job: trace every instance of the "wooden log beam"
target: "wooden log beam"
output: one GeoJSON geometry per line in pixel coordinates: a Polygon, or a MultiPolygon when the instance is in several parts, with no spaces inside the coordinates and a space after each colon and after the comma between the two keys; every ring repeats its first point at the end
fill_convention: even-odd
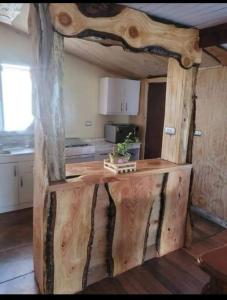
{"type": "MultiPolygon", "coordinates": [[[[206,52],[207,52],[219,61],[222,66],[227,66],[227,49],[224,48],[219,46],[210,46],[205,48],[206,52]]],[[[226,34],[227,36],[227,31],[226,34]]]]}
{"type": "Polygon", "coordinates": [[[184,68],[189,68],[196,64],[201,64],[201,50],[198,45],[199,39],[199,30],[192,28],[181,28],[176,26],[155,21],[145,13],[121,5],[111,4],[100,4],[64,3],[50,3],[49,8],[53,26],[57,32],[67,37],[75,37],[87,39],[110,45],[118,44],[134,52],[144,52],[153,53],[165,56],[173,57],[179,61],[184,68]]]}
{"type": "Polygon", "coordinates": [[[222,44],[227,43],[227,23],[226,23],[206,28],[200,30],[199,33],[200,38],[199,41],[199,46],[202,48],[204,48],[212,46],[218,46],[222,44]]]}

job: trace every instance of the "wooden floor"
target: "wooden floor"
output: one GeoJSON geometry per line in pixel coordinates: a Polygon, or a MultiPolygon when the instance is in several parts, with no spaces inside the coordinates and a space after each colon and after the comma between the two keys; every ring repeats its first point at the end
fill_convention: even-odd
{"type": "MultiPolygon", "coordinates": [[[[80,294],[199,294],[204,285],[208,282],[209,278],[207,274],[200,270],[196,262],[196,257],[205,251],[227,243],[227,231],[220,227],[193,214],[193,221],[194,225],[193,232],[193,243],[191,248],[178,250],[167,255],[161,258],[155,258],[143,264],[143,266],[137,267],[114,278],[108,278],[103,280],[88,287],[80,294]]],[[[25,209],[20,211],[0,214],[0,294],[37,294],[38,290],[34,278],[32,254],[32,209],[25,209]]]]}

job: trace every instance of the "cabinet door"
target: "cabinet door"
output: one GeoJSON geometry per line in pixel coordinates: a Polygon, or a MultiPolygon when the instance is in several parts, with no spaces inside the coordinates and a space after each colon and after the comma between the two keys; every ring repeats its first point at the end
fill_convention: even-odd
{"type": "Polygon", "coordinates": [[[18,180],[17,167],[17,163],[8,163],[4,164],[0,164],[0,207],[3,208],[11,207],[17,204],[18,204],[18,180]]]}
{"type": "Polygon", "coordinates": [[[19,202],[22,203],[33,203],[33,161],[26,161],[22,162],[19,162],[19,202]]]}
{"type": "Polygon", "coordinates": [[[125,88],[125,80],[117,78],[109,78],[108,93],[108,113],[111,114],[124,114],[124,108],[125,88]]]}
{"type": "Polygon", "coordinates": [[[124,103],[125,110],[125,114],[130,115],[136,115],[138,114],[139,106],[140,85],[140,81],[134,80],[124,80],[125,90],[125,99],[124,97],[125,105],[124,103]]]}

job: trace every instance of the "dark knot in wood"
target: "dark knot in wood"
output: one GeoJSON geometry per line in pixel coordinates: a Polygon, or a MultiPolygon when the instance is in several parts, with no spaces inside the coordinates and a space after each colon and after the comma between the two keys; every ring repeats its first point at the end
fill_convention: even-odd
{"type": "Polygon", "coordinates": [[[189,68],[192,64],[192,62],[190,58],[188,57],[182,57],[181,61],[183,66],[186,68],[189,68]]]}
{"type": "Polygon", "coordinates": [[[135,38],[137,38],[139,35],[139,33],[136,27],[135,26],[131,26],[130,28],[129,26],[129,31],[128,29],[130,37],[135,38]]]}
{"type": "Polygon", "coordinates": [[[68,26],[72,24],[72,20],[71,16],[64,12],[60,12],[62,13],[59,13],[58,17],[60,24],[64,26],[68,26]]]}
{"type": "Polygon", "coordinates": [[[116,4],[108,3],[77,3],[77,6],[81,13],[87,17],[93,17],[91,18],[102,17],[113,17],[119,14],[124,8],[124,6],[116,4]]]}

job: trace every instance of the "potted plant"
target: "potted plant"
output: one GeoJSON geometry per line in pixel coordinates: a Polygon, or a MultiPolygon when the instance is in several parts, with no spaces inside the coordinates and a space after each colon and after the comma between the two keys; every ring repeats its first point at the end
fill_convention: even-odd
{"type": "Polygon", "coordinates": [[[113,163],[117,164],[124,163],[128,162],[131,156],[132,155],[128,152],[128,148],[129,144],[133,143],[134,141],[131,137],[132,134],[131,131],[125,139],[124,142],[120,143],[117,143],[113,149],[113,150],[109,155],[110,162],[113,163]]]}

